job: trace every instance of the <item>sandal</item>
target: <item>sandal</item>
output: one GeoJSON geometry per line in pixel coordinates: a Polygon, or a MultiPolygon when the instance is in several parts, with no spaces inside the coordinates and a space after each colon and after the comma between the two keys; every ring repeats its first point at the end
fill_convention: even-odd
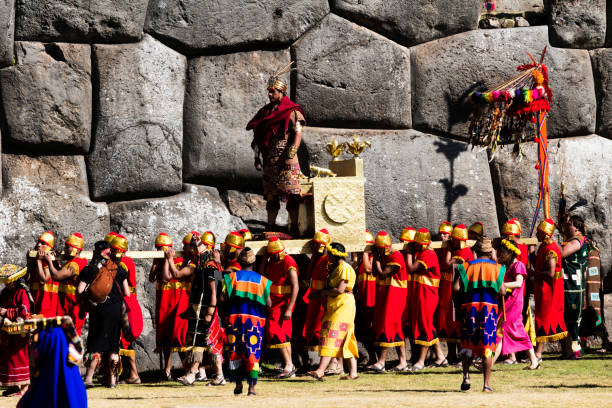
{"type": "Polygon", "coordinates": [[[308,371],[306,374],[306,375],[316,379],[316,380],[320,381],[324,381],[324,376],[318,376],[318,374],[314,371],[308,371]]]}
{"type": "Polygon", "coordinates": [[[370,371],[372,371],[376,373],[385,373],[386,371],[385,367],[383,366],[382,368],[377,366],[376,364],[372,364],[374,365],[367,366],[366,369],[370,371]]]}
{"type": "Polygon", "coordinates": [[[131,379],[127,379],[123,382],[126,384],[132,384],[134,385],[143,383],[139,377],[136,377],[136,379],[130,380],[131,379]]]}
{"type": "Polygon", "coordinates": [[[460,388],[462,392],[463,391],[467,391],[471,388],[470,379],[469,377],[465,378],[464,378],[460,388]]]}
{"type": "Polygon", "coordinates": [[[223,375],[217,375],[212,381],[207,384],[209,386],[222,386],[226,385],[226,381],[223,375]]]}
{"type": "Polygon", "coordinates": [[[408,364],[406,363],[405,365],[401,367],[397,366],[389,370],[389,371],[396,372],[405,372],[409,371],[410,368],[408,364]]]}
{"type": "Polygon", "coordinates": [[[94,383],[92,382],[84,382],[84,385],[86,389],[90,389],[90,388],[94,387],[94,383]]]}
{"type": "Polygon", "coordinates": [[[430,368],[444,368],[449,366],[449,364],[447,358],[445,358],[442,362],[438,363],[434,363],[428,366],[430,368]]]}
{"type": "Polygon", "coordinates": [[[200,371],[198,371],[195,376],[195,380],[199,382],[207,381],[208,378],[207,377],[204,373],[203,377],[201,374],[200,376],[200,371]]]}
{"type": "Polygon", "coordinates": [[[349,375],[345,375],[338,378],[341,380],[355,380],[359,378],[359,376],[357,375],[353,377],[352,377],[349,375]]]}
{"type": "Polygon", "coordinates": [[[424,369],[426,367],[422,366],[413,365],[413,366],[408,369],[408,371],[412,373],[420,371],[424,369]]]}
{"type": "Polygon", "coordinates": [[[186,376],[183,376],[177,379],[177,381],[181,384],[185,386],[193,386],[196,380],[195,379],[195,378],[191,381],[188,380],[186,376]]]}
{"type": "Polygon", "coordinates": [[[493,388],[492,388],[488,386],[483,386],[483,392],[492,392],[494,391],[493,388]]]}
{"type": "Polygon", "coordinates": [[[523,368],[523,370],[538,370],[541,366],[539,362],[535,368],[533,368],[529,365],[523,368]]]}
{"type": "Polygon", "coordinates": [[[256,396],[257,394],[253,391],[249,391],[247,395],[250,396],[256,396]]]}
{"type": "Polygon", "coordinates": [[[503,361],[503,364],[507,365],[511,365],[518,364],[517,360],[514,360],[508,359],[503,361]]]}
{"type": "Polygon", "coordinates": [[[280,374],[275,377],[278,379],[285,379],[294,378],[296,374],[296,370],[295,366],[289,371],[282,371],[280,374]]]}

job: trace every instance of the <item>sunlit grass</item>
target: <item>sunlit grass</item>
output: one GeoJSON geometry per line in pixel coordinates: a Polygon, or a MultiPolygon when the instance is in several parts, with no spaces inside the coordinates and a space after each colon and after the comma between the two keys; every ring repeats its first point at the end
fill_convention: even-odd
{"type": "MultiPolygon", "coordinates": [[[[173,382],[145,383],[141,385],[122,385],[113,390],[99,387],[88,390],[89,406],[95,408],[124,407],[257,407],[267,408],[280,407],[374,407],[415,406],[474,407],[489,407],[494,406],[519,407],[612,406],[612,357],[590,354],[580,361],[563,361],[554,359],[557,355],[546,355],[542,369],[535,371],[522,371],[523,365],[495,365],[491,383],[496,392],[489,394],[482,393],[482,375],[475,372],[471,373],[472,390],[460,393],[461,374],[458,368],[428,369],[416,374],[361,374],[357,381],[340,381],[336,376],[319,383],[306,376],[283,381],[265,378],[259,380],[257,397],[233,396],[233,383],[222,387],[205,386],[202,382],[189,388],[173,382]]],[[[0,398],[0,407],[15,407],[16,399],[0,398]]]]}

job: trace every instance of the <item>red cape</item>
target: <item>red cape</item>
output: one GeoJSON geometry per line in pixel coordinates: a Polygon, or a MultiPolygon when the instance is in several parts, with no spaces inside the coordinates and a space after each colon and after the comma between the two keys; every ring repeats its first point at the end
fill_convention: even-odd
{"type": "Polygon", "coordinates": [[[257,113],[247,125],[246,130],[254,129],[254,137],[253,144],[257,145],[262,152],[269,144],[270,137],[280,131],[286,132],[290,122],[290,114],[294,111],[298,111],[303,115],[305,114],[300,106],[292,101],[285,95],[281,101],[278,109],[270,113],[273,108],[271,103],[266,105],[261,109],[257,113]]]}

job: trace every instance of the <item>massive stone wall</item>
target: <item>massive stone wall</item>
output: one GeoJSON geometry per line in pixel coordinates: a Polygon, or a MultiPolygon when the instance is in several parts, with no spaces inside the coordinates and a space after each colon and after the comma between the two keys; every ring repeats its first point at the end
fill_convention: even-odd
{"type": "MultiPolygon", "coordinates": [[[[582,198],[589,203],[581,208],[593,237],[599,241],[606,272],[612,260],[610,177],[612,173],[612,38],[605,1],[498,0],[495,12],[484,16],[482,1],[266,0],[245,3],[234,0],[203,2],[180,0],[46,0],[0,0],[0,131],[2,138],[0,216],[0,261],[23,263],[24,252],[46,228],[55,231],[59,243],[72,231],[82,231],[88,248],[111,228],[127,235],[132,249],[151,249],[155,235],[166,230],[177,242],[188,230],[213,230],[219,237],[245,225],[261,227],[265,221],[260,176],[253,168],[246,122],[266,100],[266,77],[277,68],[293,60],[298,70],[286,76],[292,97],[305,108],[307,119],[301,163],[325,166],[329,158],[323,147],[333,136],[344,142],[357,135],[373,144],[365,154],[367,224],[373,232],[385,228],[396,237],[406,225],[435,229],[441,220],[469,223],[481,219],[489,235],[498,235],[501,222],[516,216],[527,227],[535,209],[537,177],[534,146],[526,145],[520,162],[506,148],[494,156],[465,144],[469,106],[465,97],[472,89],[489,86],[513,74],[517,65],[528,61],[525,51],[537,56],[545,46],[555,98],[549,122],[553,214],[561,181],[565,185],[570,204],[582,198]]],[[[158,359],[152,354],[154,289],[145,279],[150,263],[138,262],[139,294],[145,310],[145,330],[137,348],[143,368],[155,368],[158,359]]]]}

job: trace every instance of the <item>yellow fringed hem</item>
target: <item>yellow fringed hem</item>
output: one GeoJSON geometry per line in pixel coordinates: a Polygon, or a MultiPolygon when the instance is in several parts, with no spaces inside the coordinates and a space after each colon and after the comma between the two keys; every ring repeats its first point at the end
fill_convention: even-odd
{"type": "Polygon", "coordinates": [[[569,332],[565,331],[554,335],[548,336],[540,336],[536,337],[536,343],[544,343],[555,342],[563,339],[567,337],[569,332]]]}
{"type": "Polygon", "coordinates": [[[159,354],[160,354],[166,349],[167,349],[171,352],[184,352],[188,351],[187,348],[183,347],[157,347],[154,349],[154,353],[159,354]]]}
{"type": "Polygon", "coordinates": [[[265,347],[268,349],[278,349],[287,348],[291,346],[291,343],[289,342],[285,342],[287,343],[273,344],[267,344],[265,347]]]}
{"type": "Polygon", "coordinates": [[[460,340],[459,339],[451,338],[439,338],[437,339],[441,342],[449,343],[458,344],[460,343],[460,340]]]}
{"type": "Polygon", "coordinates": [[[376,346],[384,348],[389,348],[393,347],[404,346],[406,342],[402,341],[400,342],[394,342],[390,343],[384,342],[374,342],[374,346],[376,346]]]}
{"type": "Polygon", "coordinates": [[[431,346],[436,344],[439,343],[440,339],[438,338],[437,338],[430,341],[414,340],[414,343],[418,345],[425,346],[431,346]]]}
{"type": "Polygon", "coordinates": [[[135,350],[120,349],[119,352],[119,356],[131,357],[135,356],[135,350]]]}

